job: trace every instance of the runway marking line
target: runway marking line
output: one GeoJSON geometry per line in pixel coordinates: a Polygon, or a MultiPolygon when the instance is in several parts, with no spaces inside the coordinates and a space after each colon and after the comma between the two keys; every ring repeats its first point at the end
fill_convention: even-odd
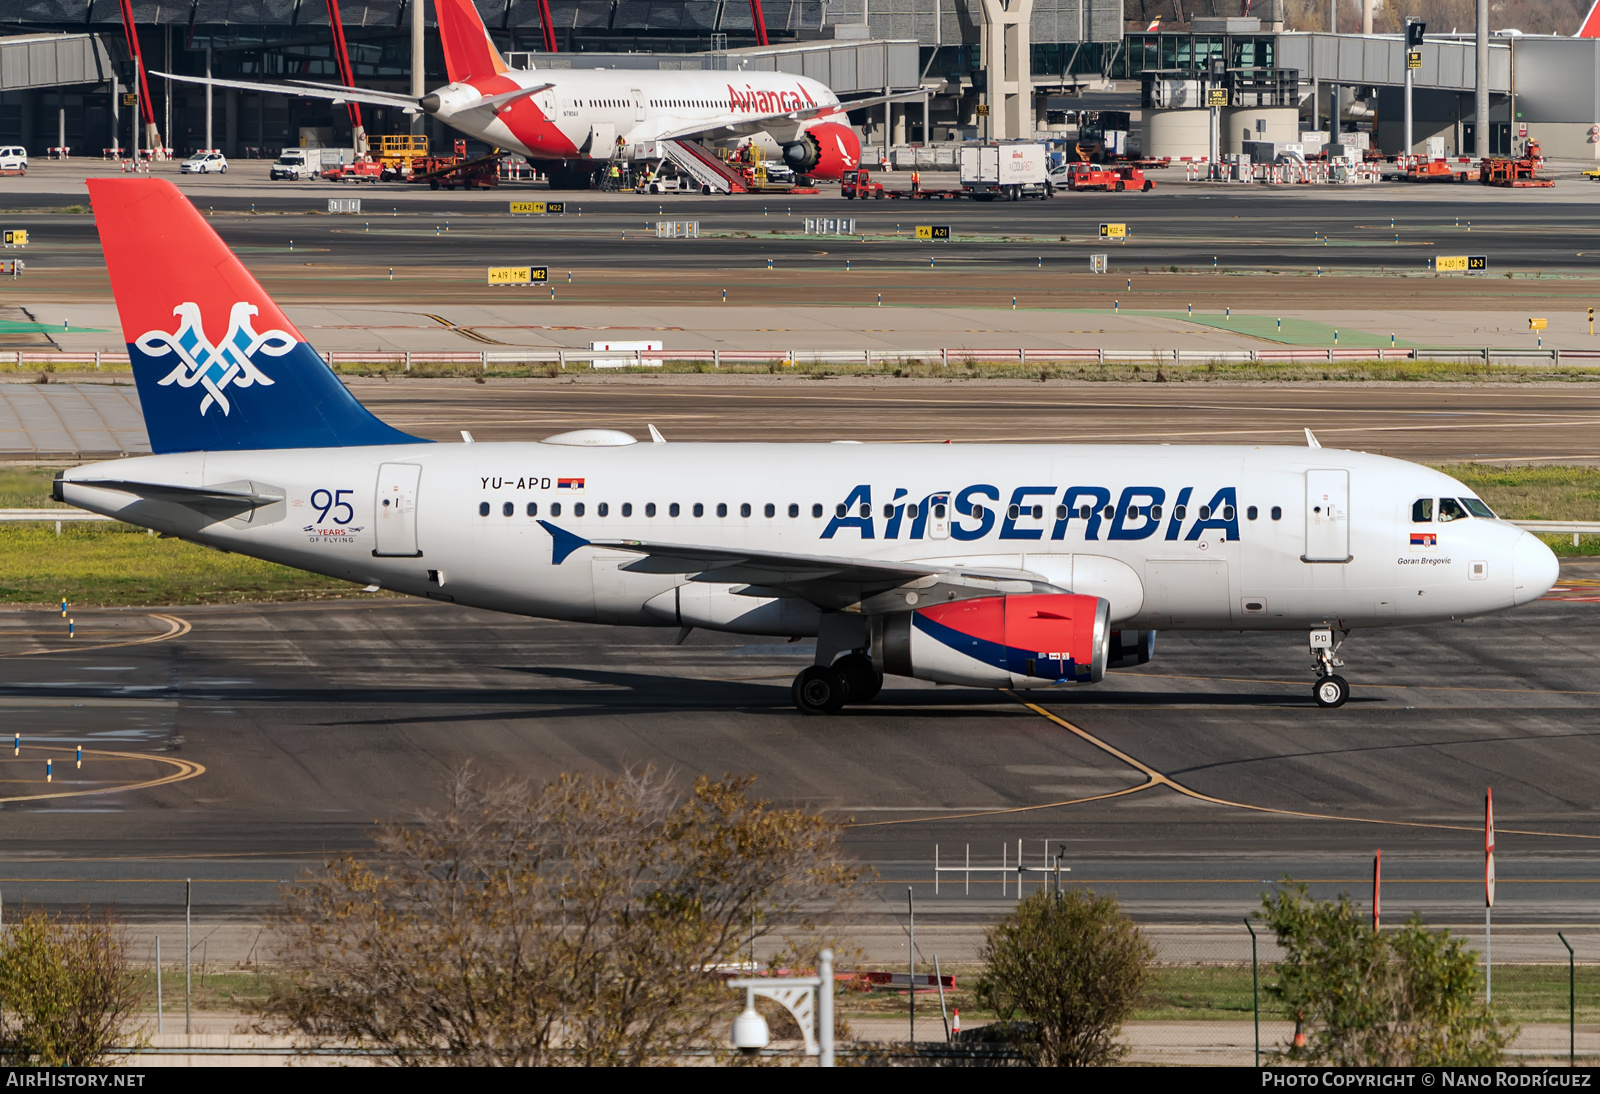
{"type": "MultiPolygon", "coordinates": [[[[1250,804],[1208,795],[1180,783],[1118,748],[1035,703],[1029,702],[1008,689],[1001,689],[1026,708],[1145,775],[1146,782],[1116,792],[1069,800],[951,815],[929,816],[844,824],[846,828],[893,826],[939,820],[966,819],[1058,808],[1127,796],[1157,787],[1165,787],[1185,797],[1225,807],[1273,815],[1386,826],[1481,833],[1479,826],[1445,824],[1326,814],[1250,804]]],[[[1501,828],[1509,834],[1592,840],[1600,840],[1598,835],[1501,828]]]]}
{"type": "MultiPolygon", "coordinates": [[[[149,754],[85,749],[82,754],[87,758],[95,757],[150,762],[167,765],[177,769],[171,774],[154,779],[84,790],[66,790],[55,792],[0,797],[0,804],[31,801],[93,796],[147,789],[188,780],[206,773],[205,766],[196,762],[149,754]]],[[[58,752],[73,756],[76,746],[51,746],[29,744],[30,751],[58,752]]]]}
{"type": "Polygon", "coordinates": [[[167,623],[168,628],[165,632],[155,635],[148,635],[131,640],[68,646],[62,648],[25,651],[15,651],[0,653],[0,657],[22,657],[129,647],[160,642],[179,637],[192,631],[192,624],[186,620],[173,615],[154,613],[150,617],[167,623]]]}

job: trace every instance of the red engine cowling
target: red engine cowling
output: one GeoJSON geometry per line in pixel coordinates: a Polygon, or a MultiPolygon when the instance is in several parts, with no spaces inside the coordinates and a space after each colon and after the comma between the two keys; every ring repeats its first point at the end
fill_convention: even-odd
{"type": "Polygon", "coordinates": [[[811,127],[801,134],[800,138],[783,146],[783,160],[797,173],[816,178],[839,180],[845,172],[860,166],[861,149],[858,137],[849,126],[833,122],[825,122],[811,127]]]}
{"type": "Polygon", "coordinates": [[[873,661],[886,673],[950,684],[990,687],[1037,687],[1068,683],[1094,683],[1102,679],[1107,666],[1110,639],[1109,602],[1099,597],[1070,594],[1032,594],[974,598],[873,618],[873,661]]]}

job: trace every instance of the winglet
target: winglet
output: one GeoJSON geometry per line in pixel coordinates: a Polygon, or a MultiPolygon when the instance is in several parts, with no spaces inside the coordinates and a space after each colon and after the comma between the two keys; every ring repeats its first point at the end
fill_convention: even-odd
{"type": "Polygon", "coordinates": [[[1313,448],[1321,448],[1322,446],[1310,429],[1307,426],[1304,430],[1308,447],[1313,448]]]}
{"type": "Polygon", "coordinates": [[[552,536],[552,565],[559,565],[576,550],[589,545],[590,541],[567,531],[541,519],[537,522],[552,536]]]}

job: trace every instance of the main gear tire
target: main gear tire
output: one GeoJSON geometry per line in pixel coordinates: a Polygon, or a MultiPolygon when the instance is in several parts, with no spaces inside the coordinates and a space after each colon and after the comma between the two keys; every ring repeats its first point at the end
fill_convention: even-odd
{"type": "Polygon", "coordinates": [[[868,656],[853,652],[837,660],[831,667],[845,679],[848,703],[863,703],[871,701],[881,690],[884,678],[868,656]]]}
{"type": "Polygon", "coordinates": [[[848,687],[844,675],[832,667],[812,665],[801,671],[794,680],[791,691],[794,704],[802,713],[814,715],[831,715],[841,709],[847,699],[848,687]]]}

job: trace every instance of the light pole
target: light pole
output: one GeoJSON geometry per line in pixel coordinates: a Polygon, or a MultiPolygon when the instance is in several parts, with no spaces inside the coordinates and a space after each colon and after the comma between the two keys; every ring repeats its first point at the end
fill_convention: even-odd
{"type": "Polygon", "coordinates": [[[803,1034],[807,1055],[818,1056],[820,1067],[834,1067],[833,952],[824,948],[819,955],[818,976],[802,978],[758,978],[730,980],[727,987],[746,990],[746,1009],[733,1021],[732,1036],[734,1047],[742,1052],[753,1054],[766,1047],[770,1041],[770,1033],[766,1022],[754,1008],[754,998],[758,995],[776,1000],[793,1015],[803,1034]]]}

